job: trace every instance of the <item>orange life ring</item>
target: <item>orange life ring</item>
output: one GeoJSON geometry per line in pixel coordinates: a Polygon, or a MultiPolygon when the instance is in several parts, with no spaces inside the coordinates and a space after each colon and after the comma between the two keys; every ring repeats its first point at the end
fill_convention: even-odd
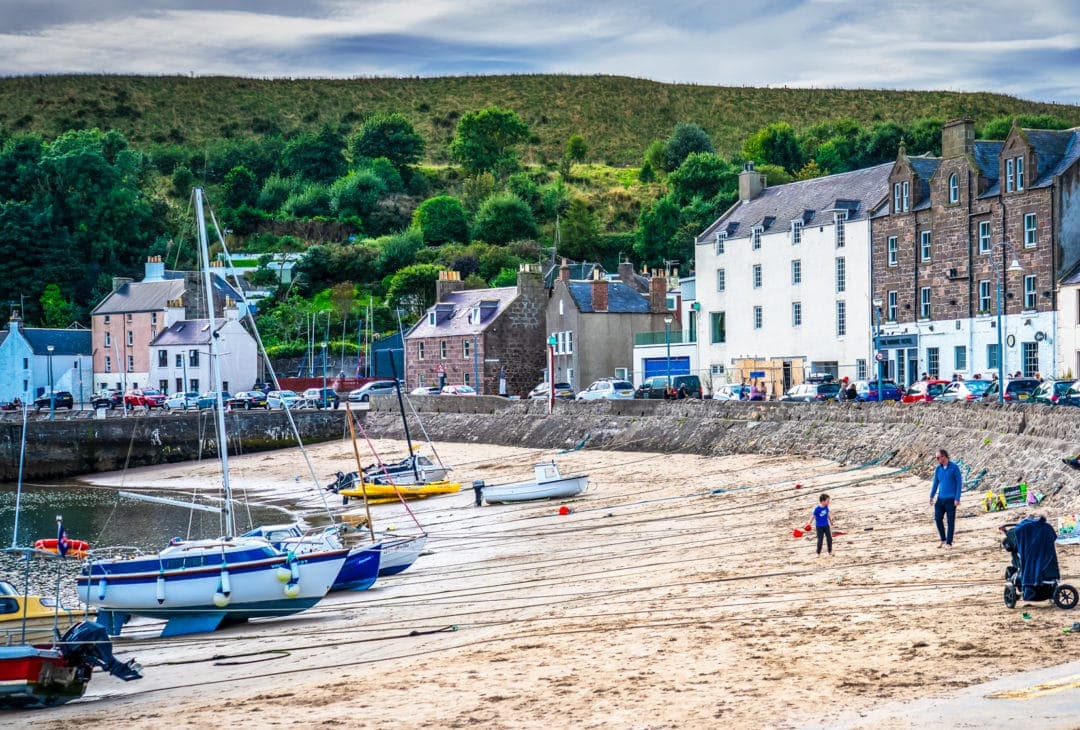
{"type": "MultiPolygon", "coordinates": [[[[66,555],[79,558],[86,557],[90,549],[89,543],[79,540],[67,539],[68,546],[66,551],[66,555]]],[[[50,539],[40,539],[35,542],[34,547],[35,549],[54,553],[58,553],[57,543],[57,539],[52,538],[50,539]]]]}

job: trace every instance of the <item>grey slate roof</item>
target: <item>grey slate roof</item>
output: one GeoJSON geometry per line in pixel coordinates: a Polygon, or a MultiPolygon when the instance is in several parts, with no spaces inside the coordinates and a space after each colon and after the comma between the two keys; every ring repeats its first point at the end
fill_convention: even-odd
{"type": "MultiPolygon", "coordinates": [[[[159,334],[150,343],[150,347],[184,346],[207,345],[210,339],[208,319],[179,320],[159,334]]],[[[215,320],[217,330],[221,329],[228,320],[215,320]]]]}
{"type": "Polygon", "coordinates": [[[57,356],[91,355],[92,335],[91,330],[81,329],[64,329],[22,328],[21,332],[30,346],[34,354],[44,356],[48,355],[48,346],[52,345],[54,349],[52,355],[57,356]]]}
{"type": "Polygon", "coordinates": [[[833,209],[848,209],[848,221],[866,218],[872,209],[887,193],[888,177],[894,163],[891,162],[854,171],[766,188],[752,200],[740,202],[707,228],[698,238],[698,242],[710,241],[718,230],[727,230],[729,238],[749,237],[752,227],[762,225],[769,216],[774,219],[771,226],[765,227],[763,233],[770,233],[789,229],[791,220],[801,218],[807,226],[833,223],[833,209]],[[813,211],[808,221],[806,211],[813,211]]]}
{"type": "MultiPolygon", "coordinates": [[[[608,290],[608,313],[649,313],[649,301],[640,293],[622,281],[607,282],[608,290]]],[[[596,311],[593,307],[592,288],[592,283],[588,281],[572,281],[567,284],[568,290],[579,311],[583,313],[592,313],[596,311]]]]}
{"type": "Polygon", "coordinates": [[[977,140],[974,144],[974,157],[980,173],[984,177],[991,180],[997,180],[1000,174],[1000,153],[1004,143],[1000,141],[977,140]]]}
{"type": "Polygon", "coordinates": [[[497,319],[511,304],[518,295],[517,287],[508,287],[453,291],[428,311],[439,311],[440,305],[450,305],[445,317],[441,315],[434,326],[430,324],[427,312],[407,333],[407,339],[447,336],[466,336],[481,333],[497,319]],[[491,303],[485,309],[489,314],[480,321],[472,324],[469,320],[469,313],[474,306],[480,306],[482,301],[491,303]]]}
{"type": "MultiPolygon", "coordinates": [[[[594,270],[597,269],[604,273],[603,267],[596,263],[584,262],[575,262],[567,260],[571,280],[581,280],[592,279],[594,270]]],[[[547,289],[552,289],[555,281],[558,277],[562,263],[558,262],[547,269],[544,275],[544,287],[547,289]]]]}
{"type": "Polygon", "coordinates": [[[1037,153],[1038,163],[1038,176],[1033,187],[1042,187],[1050,184],[1053,176],[1062,172],[1080,157],[1080,127],[1069,130],[1023,130],[1025,135],[1037,153]]]}
{"type": "MultiPolygon", "coordinates": [[[[167,301],[181,297],[185,291],[184,272],[178,271],[165,271],[163,280],[126,283],[110,294],[93,310],[92,314],[107,314],[137,312],[159,311],[165,307],[167,301]]],[[[244,301],[244,297],[215,271],[212,278],[216,297],[223,299],[227,297],[237,302],[244,301]]]]}

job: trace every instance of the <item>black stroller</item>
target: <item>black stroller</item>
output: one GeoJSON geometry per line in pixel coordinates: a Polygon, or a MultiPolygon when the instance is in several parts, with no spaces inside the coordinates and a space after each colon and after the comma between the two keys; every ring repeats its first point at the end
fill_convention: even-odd
{"type": "Polygon", "coordinates": [[[1012,555],[1012,564],[1005,569],[1004,604],[1012,609],[1020,598],[1026,601],[1039,601],[1052,600],[1059,608],[1072,609],[1077,605],[1080,595],[1075,587],[1061,582],[1055,544],[1057,533],[1043,517],[1025,519],[1018,523],[1004,525],[1000,529],[1006,533],[1001,546],[1012,555]]]}

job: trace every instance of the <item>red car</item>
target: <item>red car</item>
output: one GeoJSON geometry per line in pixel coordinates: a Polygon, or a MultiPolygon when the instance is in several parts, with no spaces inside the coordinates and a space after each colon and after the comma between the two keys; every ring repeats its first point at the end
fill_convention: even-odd
{"type": "Polygon", "coordinates": [[[906,403],[929,402],[933,401],[939,396],[943,394],[945,390],[949,385],[951,381],[936,379],[916,382],[912,385],[901,398],[901,402],[906,403]]]}
{"type": "Polygon", "coordinates": [[[157,389],[151,388],[135,389],[124,395],[124,403],[126,408],[143,407],[148,409],[159,408],[165,409],[166,395],[157,389]]]}

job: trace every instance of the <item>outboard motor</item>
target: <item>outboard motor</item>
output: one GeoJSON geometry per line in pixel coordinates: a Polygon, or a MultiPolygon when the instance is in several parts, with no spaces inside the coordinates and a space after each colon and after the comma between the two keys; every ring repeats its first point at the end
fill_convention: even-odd
{"type": "Polygon", "coordinates": [[[73,625],[61,638],[61,652],[70,664],[88,667],[96,666],[125,681],[129,681],[142,678],[142,667],[133,659],[123,663],[113,657],[111,642],[105,627],[93,621],[85,621],[73,625]]]}

